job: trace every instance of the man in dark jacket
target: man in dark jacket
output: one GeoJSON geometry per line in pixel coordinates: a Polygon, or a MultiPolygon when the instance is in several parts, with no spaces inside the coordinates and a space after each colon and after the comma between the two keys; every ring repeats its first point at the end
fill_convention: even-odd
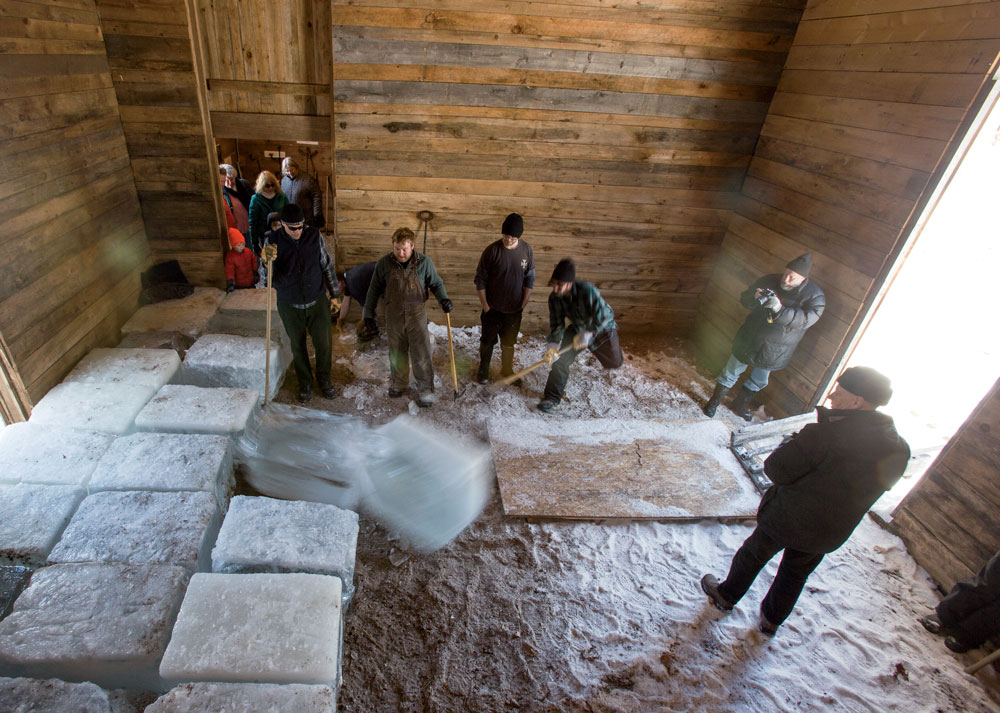
{"type": "Polygon", "coordinates": [[[789,262],[782,274],[769,274],[760,278],[741,294],[740,303],[750,311],[734,340],[730,358],[717,380],[714,392],[702,411],[712,418],[722,400],[749,365],[752,369],[731,407],[733,412],[750,422],[758,393],[767,385],[769,374],[786,366],[807,329],[817,322],[825,309],[825,296],[822,290],[808,278],[812,263],[811,253],[806,253],[789,262]]]}
{"type": "MultiPolygon", "coordinates": [[[[349,312],[351,300],[357,301],[363,313],[367,296],[374,273],[376,262],[364,263],[337,275],[338,285],[343,296],[342,305],[336,319],[338,328],[341,328],[349,312]]],[[[373,333],[367,329],[362,330],[359,337],[362,342],[370,341],[378,336],[377,326],[373,333]]]]}
{"type": "Polygon", "coordinates": [[[567,258],[560,261],[555,268],[549,283],[552,289],[549,299],[550,332],[547,350],[544,357],[552,367],[546,383],[543,400],[536,407],[543,412],[548,412],[558,406],[564,394],[570,367],[580,352],[588,348],[604,367],[610,369],[619,368],[623,362],[613,310],[601,296],[597,288],[588,282],[575,280],[575,263],[567,258]]]}
{"type": "Polygon", "coordinates": [[[748,590],[763,567],[778,551],[785,550],[775,578],[760,607],[760,631],[772,636],[793,609],[807,579],[826,554],[841,547],[876,500],[899,480],[909,460],[910,446],[897,434],[891,417],[875,410],[888,402],[892,394],[889,378],[868,367],[851,367],[842,373],[830,398],[832,409],[818,408],[818,419],[776,449],[765,461],[765,472],[774,483],[765,493],[758,510],[757,527],[735,555],[726,580],[720,583],[711,573],[702,577],[701,586],[718,608],[730,611],[748,590]]]}
{"type": "Polygon", "coordinates": [[[523,233],[523,219],[518,213],[510,213],[502,224],[500,239],[493,242],[485,248],[478,264],[474,280],[482,307],[481,318],[480,361],[475,380],[481,383],[488,382],[489,366],[498,337],[501,344],[501,377],[513,375],[513,356],[523,312],[533,288],[535,273],[532,248],[521,237],[523,233]]]}
{"type": "Polygon", "coordinates": [[[300,171],[298,163],[290,157],[286,157],[282,163],[281,191],[285,194],[289,203],[294,203],[299,205],[303,212],[307,226],[321,228],[325,227],[325,219],[322,212],[322,193],[316,180],[311,176],[300,171]]]}
{"type": "Polygon", "coordinates": [[[922,617],[920,621],[929,632],[946,636],[945,646],[956,653],[962,653],[982,646],[987,640],[1000,634],[1000,552],[997,552],[980,570],[972,580],[958,582],[935,608],[935,613],[922,617]]]}
{"type": "Polygon", "coordinates": [[[318,229],[305,226],[303,212],[297,204],[289,203],[280,212],[281,228],[272,232],[261,253],[266,263],[272,260],[272,283],[276,291],[278,312],[290,340],[294,366],[299,384],[299,402],[310,401],[313,378],[308,355],[306,338],[307,334],[311,337],[316,356],[316,379],[324,398],[334,398],[336,394],[331,381],[331,306],[326,297],[327,292],[331,302],[339,295],[338,285],[333,276],[333,262],[318,229]]]}

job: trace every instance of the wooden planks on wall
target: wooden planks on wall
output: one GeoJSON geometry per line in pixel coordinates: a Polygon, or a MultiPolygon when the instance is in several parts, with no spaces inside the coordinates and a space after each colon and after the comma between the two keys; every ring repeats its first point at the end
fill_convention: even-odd
{"type": "Polygon", "coordinates": [[[31,402],[35,402],[92,348],[117,344],[120,326],[138,308],[139,274],[149,263],[149,252],[98,15],[93,1],[59,5],[22,2],[5,5],[0,24],[0,138],[0,195],[5,207],[0,222],[5,238],[5,267],[0,273],[0,329],[31,402]]]}
{"type": "Polygon", "coordinates": [[[811,329],[788,368],[774,374],[766,394],[769,412],[778,415],[800,413],[814,404],[847,342],[854,333],[906,235],[905,226],[1000,47],[1000,8],[997,3],[912,0],[897,0],[877,6],[845,0],[813,0],[807,5],[750,165],[738,205],[700,309],[697,342],[703,366],[716,373],[728,357],[731,340],[746,313],[737,303],[739,292],[761,273],[780,272],[788,260],[808,250],[815,260],[811,277],[826,291],[828,307],[820,322],[811,329]]]}
{"type": "Polygon", "coordinates": [[[198,69],[193,52],[186,0],[151,0],[140,4],[126,0],[96,0],[97,8],[135,181],[154,263],[177,258],[191,283],[221,286],[223,281],[222,260],[222,219],[216,163],[209,151],[207,116],[200,106],[198,69]]]}
{"type": "Polygon", "coordinates": [[[907,545],[907,550],[944,590],[948,590],[956,581],[969,578],[1000,549],[1000,484],[997,477],[1000,466],[1000,381],[998,380],[917,485],[893,512],[892,524],[907,545]]]}
{"type": "Polygon", "coordinates": [[[567,255],[577,259],[579,277],[596,283],[615,309],[621,328],[686,334],[694,322],[699,294],[703,293],[804,3],[644,3],[642,10],[590,0],[567,3],[515,2],[499,5],[478,0],[451,0],[441,3],[335,0],[332,10],[335,149],[338,237],[350,264],[386,253],[392,229],[405,224],[423,236],[417,212],[430,209],[435,215],[427,246],[455,300],[457,323],[476,324],[480,313],[472,279],[481,249],[497,238],[506,213],[520,212],[525,218],[525,239],[535,248],[539,294],[527,308],[526,329],[547,330],[545,286],[556,262],[567,255]]]}

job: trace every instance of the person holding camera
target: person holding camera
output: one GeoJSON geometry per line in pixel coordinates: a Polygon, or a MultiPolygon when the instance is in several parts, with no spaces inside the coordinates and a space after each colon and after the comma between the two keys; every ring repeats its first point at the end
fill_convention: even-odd
{"type": "Polygon", "coordinates": [[[770,372],[785,368],[807,329],[817,322],[825,309],[825,296],[821,288],[808,278],[812,263],[811,253],[804,253],[789,262],[782,274],[769,274],[758,279],[740,295],[741,304],[750,311],[735,337],[730,358],[718,377],[714,392],[703,408],[706,416],[713,417],[722,400],[748,367],[752,367],[749,375],[732,404],[731,410],[746,421],[751,421],[757,395],[767,385],[770,372]]]}

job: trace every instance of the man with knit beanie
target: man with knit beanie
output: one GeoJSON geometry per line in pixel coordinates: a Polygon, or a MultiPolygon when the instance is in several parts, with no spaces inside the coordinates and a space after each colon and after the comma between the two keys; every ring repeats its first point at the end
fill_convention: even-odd
{"type": "Polygon", "coordinates": [[[523,310],[533,289],[535,274],[532,248],[521,237],[523,233],[523,219],[518,213],[511,213],[504,220],[501,230],[501,238],[488,245],[482,254],[476,271],[474,281],[482,307],[481,318],[480,361],[475,380],[481,383],[487,383],[490,363],[498,337],[501,344],[501,377],[513,375],[513,353],[521,322],[523,310]]]}
{"type": "Polygon", "coordinates": [[[761,277],[741,294],[740,303],[750,311],[735,337],[730,358],[718,378],[714,392],[703,408],[704,414],[712,418],[726,394],[749,366],[751,370],[730,409],[746,421],[751,421],[757,395],[767,385],[770,372],[785,368],[807,329],[817,322],[825,308],[825,296],[821,288],[808,279],[812,264],[811,253],[805,253],[789,262],[782,274],[771,274],[761,277]]]}
{"type": "Polygon", "coordinates": [[[701,578],[701,587],[718,609],[730,611],[750,588],[761,569],[780,551],[785,550],[776,575],[760,606],[759,630],[772,636],[793,609],[807,579],[826,554],[841,547],[876,500],[901,478],[910,457],[910,448],[896,430],[891,417],[875,409],[889,402],[892,392],[889,379],[870,367],[852,367],[842,372],[829,399],[832,408],[817,407],[817,422],[806,426],[779,447],[765,460],[764,471],[774,484],[764,493],[758,511],[756,528],[734,556],[727,578],[721,583],[710,573],[701,578]]]}
{"type": "Polygon", "coordinates": [[[604,368],[611,369],[619,368],[623,362],[613,310],[601,296],[597,288],[589,282],[576,280],[575,265],[571,259],[565,258],[556,265],[549,283],[553,290],[549,298],[550,333],[547,350],[544,357],[552,367],[546,383],[543,400],[536,407],[543,412],[548,412],[560,405],[568,379],[570,366],[582,350],[589,349],[604,368]],[[563,349],[568,350],[560,355],[563,349]]]}

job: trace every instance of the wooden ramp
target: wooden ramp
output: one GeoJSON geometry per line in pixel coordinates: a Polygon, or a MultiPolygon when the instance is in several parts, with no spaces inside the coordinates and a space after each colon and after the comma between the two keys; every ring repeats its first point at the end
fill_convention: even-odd
{"type": "Polygon", "coordinates": [[[505,514],[517,516],[588,519],[615,518],[677,520],[708,518],[745,519],[755,517],[759,496],[729,448],[731,433],[723,422],[710,420],[637,420],[522,418],[490,420],[489,431],[495,466],[505,514]]]}

